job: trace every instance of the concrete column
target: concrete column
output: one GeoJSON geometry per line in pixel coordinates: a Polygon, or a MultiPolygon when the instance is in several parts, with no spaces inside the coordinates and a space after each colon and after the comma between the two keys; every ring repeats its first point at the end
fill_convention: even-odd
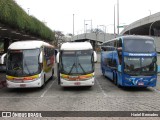
{"type": "Polygon", "coordinates": [[[4,38],[4,53],[6,53],[8,49],[10,42],[11,41],[7,38],[4,38]]]}

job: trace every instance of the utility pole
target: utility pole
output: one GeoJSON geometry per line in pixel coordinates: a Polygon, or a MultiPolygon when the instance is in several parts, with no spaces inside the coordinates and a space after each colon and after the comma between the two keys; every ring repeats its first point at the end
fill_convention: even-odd
{"type": "Polygon", "coordinates": [[[119,0],[117,0],[117,33],[119,36],[119,0]]]}
{"type": "Polygon", "coordinates": [[[74,13],[73,15],[73,37],[74,35],[74,13]]]}
{"type": "MultiPolygon", "coordinates": [[[[86,28],[86,22],[89,21],[90,23],[90,28],[92,32],[92,20],[84,20],[84,34],[86,29],[85,26],[86,28]]],[[[87,25],[89,25],[88,23],[87,25]]]]}
{"type": "Polygon", "coordinates": [[[26,8],[28,9],[28,14],[29,16],[29,12],[30,8],[26,8]]]}
{"type": "Polygon", "coordinates": [[[116,31],[115,24],[115,4],[114,6],[114,37],[116,37],[116,34],[115,29],[116,31]]]}

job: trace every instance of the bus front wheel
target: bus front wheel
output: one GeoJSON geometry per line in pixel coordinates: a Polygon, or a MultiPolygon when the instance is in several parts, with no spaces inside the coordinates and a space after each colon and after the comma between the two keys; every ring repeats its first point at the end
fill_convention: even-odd
{"type": "Polygon", "coordinates": [[[43,89],[46,83],[46,78],[44,74],[43,85],[42,84],[41,89],[42,87],[43,89]]]}
{"type": "Polygon", "coordinates": [[[54,69],[52,69],[52,72],[51,79],[55,78],[54,77],[54,69]]]}
{"type": "Polygon", "coordinates": [[[117,75],[114,76],[113,74],[113,81],[115,85],[119,85],[117,83],[117,75]]]}

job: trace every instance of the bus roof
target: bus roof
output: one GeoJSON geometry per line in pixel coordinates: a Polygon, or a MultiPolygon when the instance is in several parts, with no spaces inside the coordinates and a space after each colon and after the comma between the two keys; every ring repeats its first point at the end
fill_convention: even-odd
{"type": "Polygon", "coordinates": [[[46,46],[53,47],[53,46],[43,41],[39,41],[30,40],[26,41],[18,41],[11,44],[8,49],[31,49],[40,48],[42,46],[46,46]]]}
{"type": "MultiPolygon", "coordinates": [[[[134,35],[128,35],[126,36],[122,36],[124,40],[125,39],[136,39],[134,40],[138,39],[145,40],[147,39],[154,40],[152,37],[146,36],[134,35]]],[[[120,38],[121,38],[121,37],[120,36],[120,38]]]]}
{"type": "Polygon", "coordinates": [[[61,50],[86,50],[93,49],[91,44],[88,42],[66,42],[68,43],[63,43],[60,49],[61,50]]]}
{"type": "Polygon", "coordinates": [[[109,40],[102,43],[102,44],[105,43],[116,40],[117,39],[122,38],[126,40],[134,39],[135,40],[139,40],[137,39],[144,40],[154,40],[152,37],[139,35],[125,35],[127,36],[122,36],[109,40]]]}

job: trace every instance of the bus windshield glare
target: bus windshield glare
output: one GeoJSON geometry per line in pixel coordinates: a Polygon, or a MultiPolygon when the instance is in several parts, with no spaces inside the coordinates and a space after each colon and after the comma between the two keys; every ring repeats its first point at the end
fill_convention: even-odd
{"type": "Polygon", "coordinates": [[[39,73],[40,71],[39,58],[40,50],[38,49],[33,49],[29,50],[12,50],[8,52],[8,56],[7,60],[8,58],[7,69],[7,74],[13,76],[21,77],[34,75],[39,73]]]}
{"type": "Polygon", "coordinates": [[[94,71],[93,64],[94,64],[93,59],[93,50],[82,50],[80,51],[62,51],[61,54],[62,58],[61,56],[61,73],[68,74],[76,75],[81,74],[83,75],[88,73],[92,73],[94,71]]]}
{"type": "Polygon", "coordinates": [[[151,39],[142,40],[144,39],[141,40],[137,39],[129,39],[125,40],[124,38],[124,51],[127,52],[141,52],[139,53],[147,52],[148,53],[155,52],[155,48],[154,41],[151,39]]]}
{"type": "Polygon", "coordinates": [[[124,57],[124,71],[126,74],[138,76],[139,75],[152,75],[156,74],[156,57],[124,57]]]}

